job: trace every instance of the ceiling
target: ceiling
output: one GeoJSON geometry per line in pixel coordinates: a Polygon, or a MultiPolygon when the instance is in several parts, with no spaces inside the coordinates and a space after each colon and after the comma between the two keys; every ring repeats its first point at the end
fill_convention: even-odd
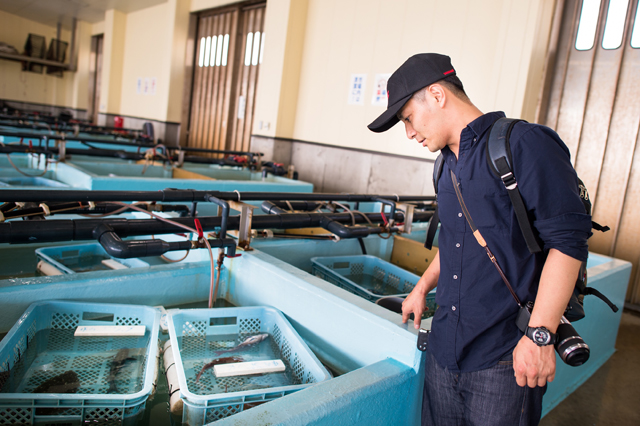
{"type": "Polygon", "coordinates": [[[60,22],[63,28],[70,30],[72,26],[72,18],[92,23],[103,22],[106,10],[115,9],[125,13],[129,13],[166,2],[168,0],[0,0],[0,10],[34,21],[54,27],[60,22]]]}

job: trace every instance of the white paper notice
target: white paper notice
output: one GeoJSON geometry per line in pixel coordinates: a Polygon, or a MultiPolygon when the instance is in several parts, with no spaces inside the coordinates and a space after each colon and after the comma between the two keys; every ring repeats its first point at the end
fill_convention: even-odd
{"type": "Polygon", "coordinates": [[[364,105],[364,91],[366,79],[366,74],[352,74],[350,82],[349,91],[348,104],[353,105],[364,105]]]}
{"type": "Polygon", "coordinates": [[[372,100],[372,105],[377,106],[381,106],[386,107],[388,98],[387,89],[387,81],[391,74],[376,74],[374,84],[374,88],[372,100]]]}
{"type": "Polygon", "coordinates": [[[150,95],[156,95],[157,81],[156,77],[152,77],[150,83],[150,95]]]}
{"type": "Polygon", "coordinates": [[[136,87],[136,92],[137,94],[141,94],[142,92],[142,78],[140,77],[137,78],[136,87]]]}

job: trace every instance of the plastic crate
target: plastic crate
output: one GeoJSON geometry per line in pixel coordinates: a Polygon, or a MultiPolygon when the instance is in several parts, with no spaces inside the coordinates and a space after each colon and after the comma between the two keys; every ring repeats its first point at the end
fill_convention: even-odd
{"type": "Polygon", "coordinates": [[[67,425],[92,424],[127,425],[136,423],[140,414],[144,413],[146,402],[154,387],[157,374],[158,335],[160,311],[144,306],[53,301],[33,303],[11,329],[0,344],[0,424],[63,424],[67,425]],[[74,337],[75,328],[84,325],[144,325],[146,329],[144,337],[74,337]],[[71,383],[75,393],[66,393],[61,387],[48,387],[52,380],[59,380],[56,384],[71,383]],[[122,361],[119,368],[111,369],[119,354],[122,361]],[[60,382],[60,376],[71,380],[60,382]],[[48,390],[52,393],[39,393],[48,390]]]}
{"type": "MultiPolygon", "coordinates": [[[[313,274],[352,293],[374,302],[383,297],[392,296],[404,297],[411,292],[419,280],[419,276],[372,255],[355,255],[353,256],[319,257],[311,258],[313,274]],[[358,280],[361,284],[356,283],[353,279],[358,280]]],[[[427,295],[427,302],[428,312],[435,313],[435,290],[427,295]]]]}
{"type": "Polygon", "coordinates": [[[110,270],[110,268],[101,266],[101,259],[112,259],[124,265],[129,268],[136,268],[149,267],[148,263],[136,258],[126,259],[118,259],[110,256],[99,243],[89,243],[89,244],[49,247],[36,249],[35,252],[38,258],[47,262],[54,266],[62,272],[66,274],[72,274],[97,270],[110,270]]]}
{"type": "Polygon", "coordinates": [[[253,406],[276,399],[330,378],[329,373],[296,332],[280,311],[270,307],[242,307],[232,308],[177,310],[169,311],[169,332],[183,406],[182,422],[192,426],[203,425],[242,411],[253,406]],[[205,364],[221,356],[240,356],[245,361],[280,358],[288,369],[283,373],[274,373],[255,376],[241,376],[216,378],[212,369],[205,371],[196,383],[196,376],[205,364]],[[244,350],[223,355],[219,352],[234,348],[247,337],[268,332],[269,338],[244,350]]]}

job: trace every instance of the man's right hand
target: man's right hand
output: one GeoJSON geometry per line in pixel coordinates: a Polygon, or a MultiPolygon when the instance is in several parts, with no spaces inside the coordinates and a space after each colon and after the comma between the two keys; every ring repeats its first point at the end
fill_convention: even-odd
{"type": "Polygon", "coordinates": [[[409,315],[413,313],[414,317],[414,327],[419,330],[421,322],[422,315],[426,309],[426,295],[417,284],[414,289],[405,299],[402,304],[402,322],[406,324],[409,319],[409,315]]]}
{"type": "Polygon", "coordinates": [[[419,329],[421,324],[422,314],[427,310],[426,305],[426,295],[436,287],[440,271],[439,252],[438,252],[427,269],[422,276],[410,294],[407,296],[402,304],[402,322],[406,324],[409,319],[410,314],[414,314],[414,328],[419,329]]]}

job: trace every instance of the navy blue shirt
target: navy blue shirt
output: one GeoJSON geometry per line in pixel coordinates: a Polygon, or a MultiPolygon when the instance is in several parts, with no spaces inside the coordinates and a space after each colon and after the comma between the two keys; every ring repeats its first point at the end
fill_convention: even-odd
{"type": "Polygon", "coordinates": [[[591,234],[591,216],[587,215],[578,193],[577,176],[570,162],[570,151],[554,131],[544,126],[522,122],[516,124],[510,136],[513,170],[526,207],[543,244],[543,252],[534,254],[529,252],[517,221],[511,201],[501,180],[490,171],[486,156],[486,145],[490,126],[505,113],[493,111],[478,118],[462,130],[458,159],[448,147],[441,150],[445,160],[438,186],[438,202],[441,225],[438,241],[440,257],[440,273],[435,300],[439,306],[433,318],[429,349],[440,364],[454,372],[469,372],[491,367],[513,349],[522,336],[515,323],[518,306],[484,250],[475,239],[464,216],[453,188],[450,170],[455,173],[465,203],[473,220],[523,303],[535,300],[539,278],[549,249],[554,248],[567,255],[580,260],[586,260],[588,253],[587,239],[591,234]]]}

